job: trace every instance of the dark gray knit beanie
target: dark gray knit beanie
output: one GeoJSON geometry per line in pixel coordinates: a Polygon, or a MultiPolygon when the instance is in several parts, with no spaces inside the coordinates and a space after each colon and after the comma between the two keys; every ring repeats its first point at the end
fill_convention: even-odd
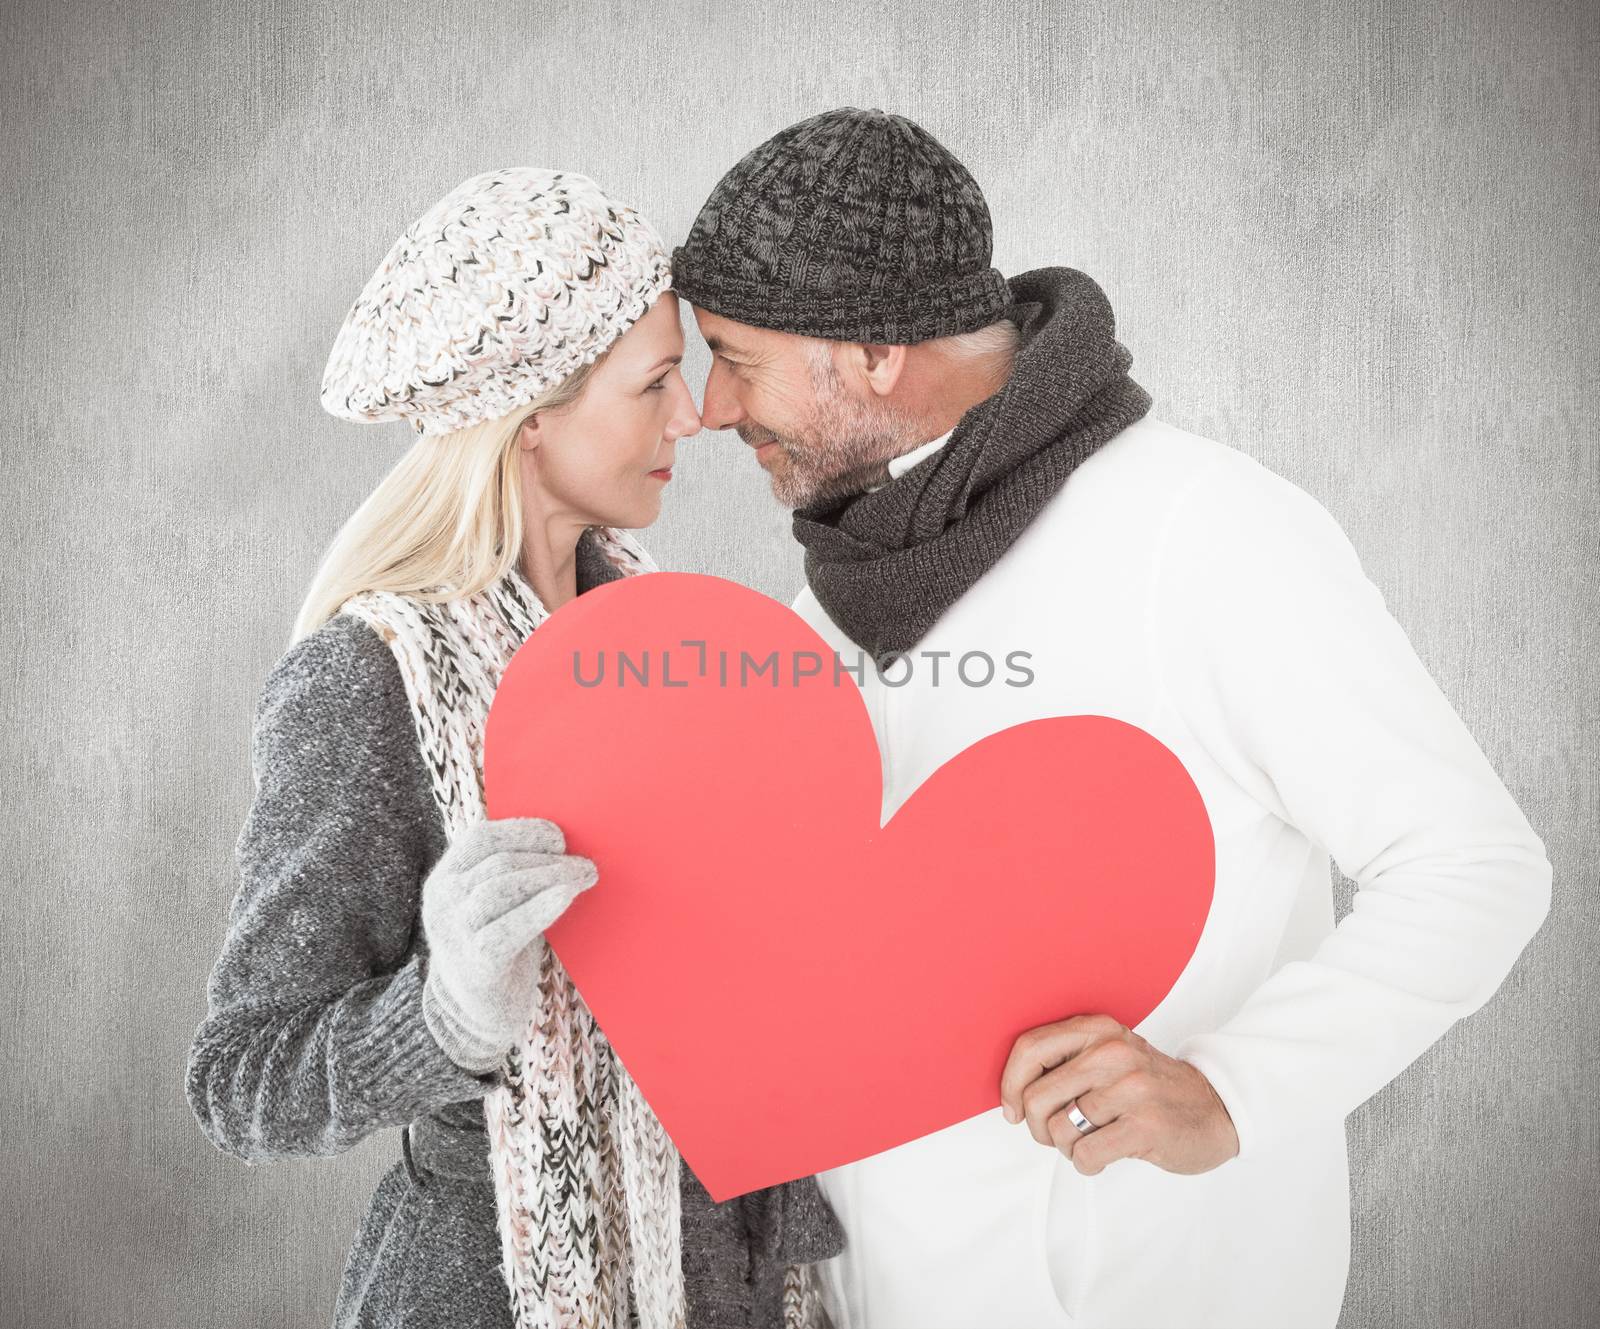
{"type": "Polygon", "coordinates": [[[1012,301],[1004,276],[991,265],[992,223],[982,192],[964,165],[924,129],[903,116],[846,106],[793,124],[746,154],[720,180],[672,257],[673,285],[682,297],[712,313],[755,326],[835,340],[887,343],[913,343],[975,330],[1000,319],[1012,301]]]}

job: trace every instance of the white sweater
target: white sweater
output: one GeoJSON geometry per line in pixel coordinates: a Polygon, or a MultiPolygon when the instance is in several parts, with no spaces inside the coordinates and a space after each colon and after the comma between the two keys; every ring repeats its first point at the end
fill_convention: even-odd
{"type": "MultiPolygon", "coordinates": [[[[910,681],[885,687],[866,663],[863,691],[883,758],[885,821],[938,766],[991,732],[1041,716],[1098,713],[1139,725],[1179,756],[1202,794],[1216,835],[1214,905],[1195,954],[1169,995],[1137,1030],[1164,1052],[1190,1060],[1207,1075],[1233,1117],[1242,1152],[1209,1174],[1182,1176],[1123,1159],[1090,1179],[994,1111],[820,1177],[848,1235],[848,1250],[824,1267],[838,1329],[1332,1329],[1339,1316],[1350,1258],[1345,1117],[1492,995],[1548,912],[1552,872],[1542,844],[1388,611],[1338,524],[1313,497],[1239,451],[1146,417],[1085,461],[997,564],[949,610],[915,651],[950,650],[937,687],[918,658],[910,681]],[[984,649],[1000,666],[994,685],[970,688],[951,678],[951,661],[984,649]],[[1359,885],[1351,912],[1334,927],[1328,855],[1359,885]],[[1031,686],[1000,686],[1011,650],[1030,651],[1031,686]]],[[[793,606],[851,665],[860,655],[806,589],[793,606]]]]}

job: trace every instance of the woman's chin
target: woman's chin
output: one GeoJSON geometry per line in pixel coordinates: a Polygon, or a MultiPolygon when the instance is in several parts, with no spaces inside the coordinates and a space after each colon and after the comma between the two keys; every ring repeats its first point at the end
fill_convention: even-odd
{"type": "Polygon", "coordinates": [[[651,525],[661,516],[662,504],[660,497],[645,498],[625,509],[616,510],[604,517],[596,519],[593,524],[625,529],[642,529],[651,525]]]}

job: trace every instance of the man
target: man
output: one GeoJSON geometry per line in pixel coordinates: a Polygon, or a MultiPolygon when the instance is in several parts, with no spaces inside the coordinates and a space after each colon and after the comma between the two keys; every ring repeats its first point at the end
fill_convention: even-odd
{"type": "Polygon", "coordinates": [[[1408,643],[1333,517],[1309,495],[1239,451],[1152,419],[1100,287],[1072,268],[1046,268],[1006,280],[992,267],[989,211],[970,173],[923,129],[901,117],[845,108],[801,121],[750,152],[718,184],[674,258],[674,278],[714,356],[701,415],[752,445],[806,550],[807,587],[793,606],[848,664],[870,655],[861,684],[883,757],[885,819],[940,765],[990,733],[1033,718],[1096,712],[1140,726],[1180,757],[1204,798],[1217,845],[1214,901],[1198,948],[1172,990],[1135,1033],[1099,1012],[1073,1011],[1016,1039],[993,1111],[819,1178],[847,1234],[847,1251],[825,1267],[829,1310],[842,1329],[1229,1329],[1334,1326],[1350,1261],[1345,1116],[1492,995],[1548,912],[1552,874],[1542,844],[1408,643]],[[953,668],[970,651],[1005,658],[1026,651],[1027,686],[970,686],[953,668]],[[1328,855],[1360,886],[1352,912],[1334,927],[1328,855]]]}

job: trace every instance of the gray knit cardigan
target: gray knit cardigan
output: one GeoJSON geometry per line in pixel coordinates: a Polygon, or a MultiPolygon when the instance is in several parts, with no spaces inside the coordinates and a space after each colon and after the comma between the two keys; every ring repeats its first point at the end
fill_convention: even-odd
{"type": "MultiPolygon", "coordinates": [[[[378,1129],[400,1129],[401,1158],[382,1176],[349,1253],[334,1314],[335,1329],[509,1329],[513,1322],[503,1276],[482,1101],[495,1075],[477,1076],[452,1062],[428,1031],[419,1006],[428,954],[419,915],[422,881],[447,844],[396,659],[373,629],[350,615],[337,615],[286,651],[267,677],[255,715],[251,756],[257,791],[236,846],[238,880],[222,948],[209,979],[207,1015],[195,1034],[187,1067],[186,1096],[206,1135],[217,1147],[250,1163],[342,1153],[378,1129]]],[[[682,1169],[682,1244],[689,1329],[766,1329],[780,1325],[784,1265],[825,1259],[843,1247],[838,1223],[811,1177],[716,1205],[685,1165],[682,1169]]],[[[585,537],[578,549],[579,592],[618,575],[585,537]]]]}

